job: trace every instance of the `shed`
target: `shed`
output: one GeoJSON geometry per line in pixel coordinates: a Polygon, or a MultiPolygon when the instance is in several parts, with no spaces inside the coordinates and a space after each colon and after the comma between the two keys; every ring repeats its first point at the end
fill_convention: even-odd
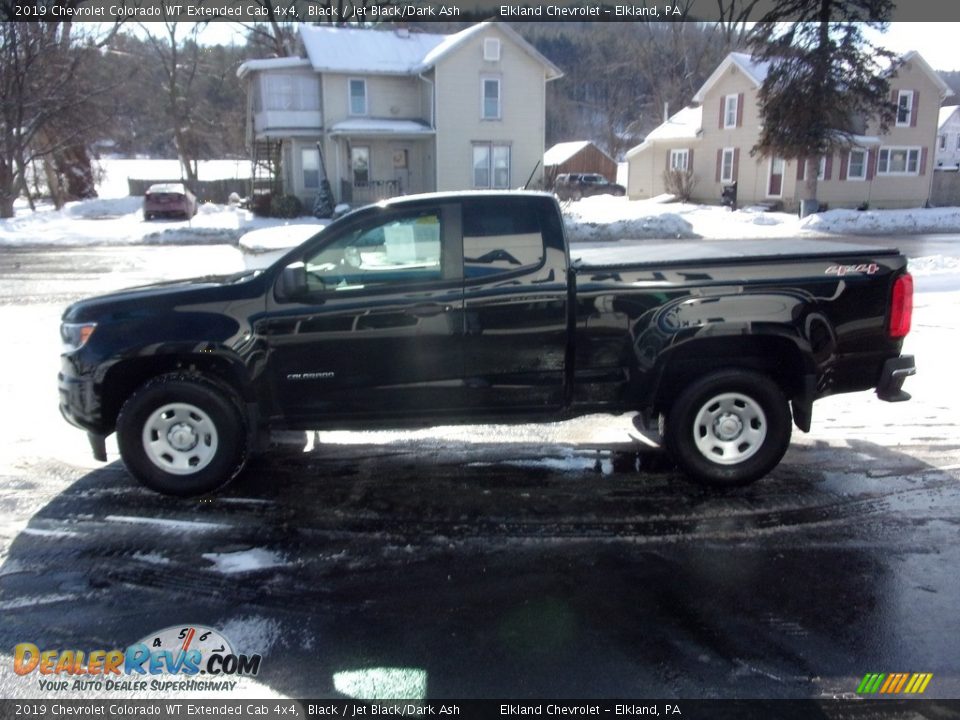
{"type": "Polygon", "coordinates": [[[544,155],[544,165],[545,177],[551,185],[553,180],[560,173],[599,173],[612,182],[616,181],[617,173],[617,162],[590,141],[573,141],[569,142],[558,143],[547,150],[544,155]]]}

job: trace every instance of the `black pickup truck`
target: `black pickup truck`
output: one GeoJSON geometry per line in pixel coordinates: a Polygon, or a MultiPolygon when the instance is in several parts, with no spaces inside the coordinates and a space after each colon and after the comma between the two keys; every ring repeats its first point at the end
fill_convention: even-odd
{"type": "Polygon", "coordinates": [[[249,455],[266,447],[271,429],[360,429],[440,424],[553,420],[590,413],[638,411],[636,423],[660,439],[682,470],[694,480],[718,486],[746,485],[774,469],[789,445],[792,424],[807,432],[814,400],[831,394],[874,389],[883,401],[907,400],[902,381],[914,372],[914,358],[899,354],[911,321],[913,287],[904,256],[895,251],[824,241],[738,243],[708,242],[643,243],[626,249],[582,248],[572,263],[559,208],[552,195],[504,192],[415,195],[359,209],[335,222],[265,270],[141,287],[75,303],[63,313],[60,409],[68,421],[88,431],[95,457],[106,460],[104,437],[116,430],[122,458],[132,474],[156,491],[183,496],[213,491],[239,473],[249,455]]]}

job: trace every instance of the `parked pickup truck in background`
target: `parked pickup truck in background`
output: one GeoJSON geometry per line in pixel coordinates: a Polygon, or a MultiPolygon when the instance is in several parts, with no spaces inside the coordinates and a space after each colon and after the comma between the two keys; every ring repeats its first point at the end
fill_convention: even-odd
{"type": "Polygon", "coordinates": [[[899,354],[912,312],[912,281],[900,252],[823,241],[738,243],[708,242],[645,243],[627,248],[579,248],[572,263],[557,202],[549,194],[494,192],[411,196],[362,208],[340,219],[263,271],[154,285],[77,302],[63,313],[60,407],[67,420],[88,431],[95,457],[106,460],[104,438],[116,430],[121,455],[129,471],[151,489],[180,496],[213,491],[239,473],[249,455],[265,447],[271,429],[358,429],[462,423],[545,421],[598,412],[638,411],[638,423],[659,436],[682,470],[694,480],[717,486],[746,485],[776,467],[790,443],[792,425],[809,430],[814,400],[832,394],[874,389],[882,401],[909,400],[901,385],[914,370],[913,358],[899,354]]]}

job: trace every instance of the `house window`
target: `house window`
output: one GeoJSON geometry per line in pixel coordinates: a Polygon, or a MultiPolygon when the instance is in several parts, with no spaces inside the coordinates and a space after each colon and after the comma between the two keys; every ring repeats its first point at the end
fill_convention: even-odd
{"type": "Polygon", "coordinates": [[[877,173],[881,175],[917,175],[919,171],[920,148],[893,147],[880,148],[878,158],[877,173]]]}
{"type": "Polygon", "coordinates": [[[818,165],[817,178],[818,181],[823,181],[825,177],[826,163],[826,156],[821,156],[818,161],[818,165]]]}
{"type": "Polygon", "coordinates": [[[318,189],[320,184],[320,174],[319,151],[317,148],[301,148],[301,163],[303,178],[303,185],[305,189],[318,189]]]}
{"type": "Polygon", "coordinates": [[[914,94],[913,90],[899,90],[898,96],[896,126],[910,126],[913,112],[914,94]]]}
{"type": "Polygon", "coordinates": [[[946,149],[947,141],[947,137],[945,134],[939,136],[939,148],[940,150],[944,150],[946,149]]]}
{"type": "Polygon", "coordinates": [[[484,143],[473,144],[473,188],[508,188],[510,184],[510,160],[510,146],[484,143]]]}
{"type": "Polygon", "coordinates": [[[672,149],[670,155],[670,169],[678,171],[686,171],[688,168],[689,150],[685,149],[672,149]]]}
{"type": "Polygon", "coordinates": [[[320,110],[319,92],[319,82],[314,78],[292,74],[271,74],[263,74],[265,86],[265,110],[299,111],[320,110]]]}
{"type": "Polygon", "coordinates": [[[357,186],[364,186],[368,184],[370,180],[370,152],[369,147],[359,146],[353,146],[350,152],[350,163],[353,181],[353,184],[357,186]]]}
{"type": "Polygon", "coordinates": [[[866,178],[867,154],[866,150],[851,150],[849,154],[848,163],[847,180],[863,180],[866,178]]]}
{"type": "Polygon", "coordinates": [[[722,152],[721,167],[721,182],[728,183],[734,181],[734,168],[735,148],[724,148],[722,152]]]}
{"type": "Polygon", "coordinates": [[[482,89],[482,119],[489,120],[496,120],[501,118],[501,83],[499,78],[483,78],[481,83],[482,89]]]}
{"type": "Polygon", "coordinates": [[[362,79],[349,79],[349,113],[354,116],[367,115],[368,111],[367,106],[367,89],[366,80],[362,79]]]}
{"type": "Polygon", "coordinates": [[[738,95],[734,94],[725,96],[724,111],[724,128],[732,128],[737,126],[738,108],[738,95]]]}
{"type": "Polygon", "coordinates": [[[959,151],[960,149],[960,134],[958,134],[957,139],[956,147],[959,151]]]}
{"type": "Polygon", "coordinates": [[[483,59],[486,61],[496,62],[500,60],[500,40],[497,38],[485,38],[483,42],[483,59]]]}

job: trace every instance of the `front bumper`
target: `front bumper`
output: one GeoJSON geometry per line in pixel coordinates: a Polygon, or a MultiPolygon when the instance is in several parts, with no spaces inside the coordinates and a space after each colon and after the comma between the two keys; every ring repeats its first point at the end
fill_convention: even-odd
{"type": "Polygon", "coordinates": [[[883,366],[880,379],[876,390],[878,397],[882,400],[890,402],[900,402],[908,400],[912,397],[902,390],[902,386],[907,377],[914,375],[916,371],[913,355],[904,355],[899,357],[888,359],[883,366]]]}

